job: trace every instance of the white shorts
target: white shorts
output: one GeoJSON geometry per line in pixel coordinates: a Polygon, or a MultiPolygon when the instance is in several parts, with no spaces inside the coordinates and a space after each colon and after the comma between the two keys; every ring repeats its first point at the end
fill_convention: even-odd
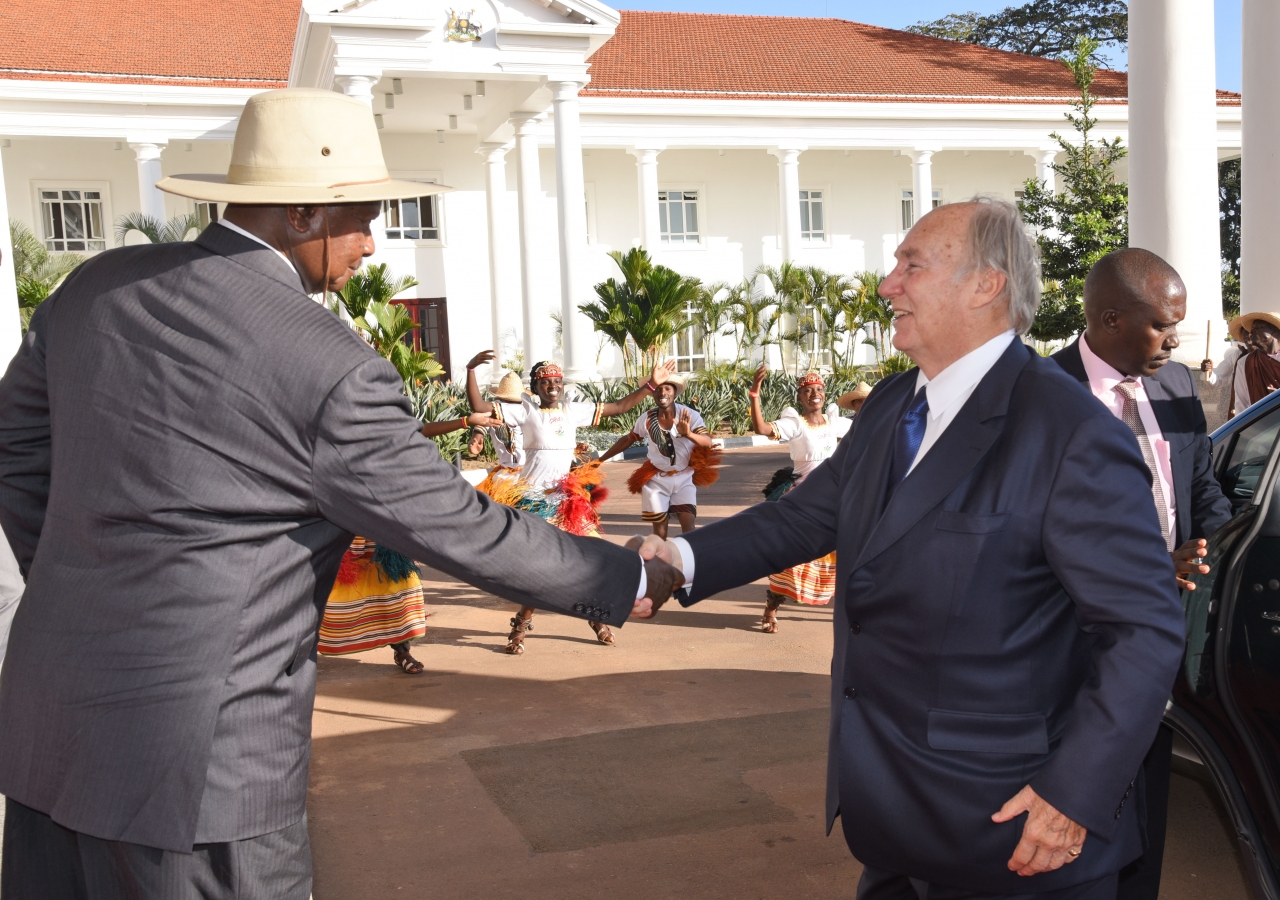
{"type": "Polygon", "coordinates": [[[693,483],[694,470],[690,468],[668,474],[660,471],[651,477],[641,489],[641,505],[643,518],[647,521],[665,521],[672,506],[684,506],[696,513],[696,488],[693,483]]]}

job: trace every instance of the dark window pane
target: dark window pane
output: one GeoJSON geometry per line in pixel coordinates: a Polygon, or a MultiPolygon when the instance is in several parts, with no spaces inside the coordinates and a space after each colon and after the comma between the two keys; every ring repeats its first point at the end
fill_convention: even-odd
{"type": "Polygon", "coordinates": [[[660,202],[659,206],[660,228],[660,232],[664,234],[669,234],[670,230],[668,224],[668,204],[665,202],[660,202]]]}
{"type": "Polygon", "coordinates": [[[41,200],[58,200],[59,198],[57,191],[41,191],[41,200]]]}
{"type": "Polygon", "coordinates": [[[418,206],[418,201],[414,199],[401,200],[401,209],[404,226],[408,228],[415,228],[419,227],[418,206]]]}
{"type": "Polygon", "coordinates": [[[62,199],[65,201],[78,201],[81,199],[79,191],[72,191],[68,190],[62,192],[62,199]]]}
{"type": "Polygon", "coordinates": [[[85,238],[84,221],[84,211],[82,205],[78,203],[64,203],[63,207],[64,225],[68,238],[85,238]]]}
{"type": "Polygon", "coordinates": [[[660,191],[658,196],[660,201],[668,201],[668,192],[664,191],[660,191]]]}
{"type": "Polygon", "coordinates": [[[805,199],[799,204],[800,218],[800,228],[803,234],[810,232],[810,204],[805,199]]]}
{"type": "Polygon", "coordinates": [[[94,191],[86,191],[83,195],[85,200],[101,200],[100,192],[94,191]]]}
{"type": "Polygon", "coordinates": [[[84,240],[68,240],[66,243],[66,249],[74,251],[77,250],[86,250],[87,248],[84,240]]]}
{"type": "Polygon", "coordinates": [[[673,236],[677,234],[682,234],[685,232],[683,215],[683,203],[669,203],[670,230],[673,236]]]}
{"type": "Polygon", "coordinates": [[[815,233],[816,237],[821,238],[824,232],[823,211],[821,200],[810,203],[811,213],[812,229],[815,233]]]}
{"type": "Polygon", "coordinates": [[[435,198],[431,196],[421,198],[420,203],[420,208],[423,219],[422,224],[426,227],[433,228],[437,225],[435,203],[435,198]]]}

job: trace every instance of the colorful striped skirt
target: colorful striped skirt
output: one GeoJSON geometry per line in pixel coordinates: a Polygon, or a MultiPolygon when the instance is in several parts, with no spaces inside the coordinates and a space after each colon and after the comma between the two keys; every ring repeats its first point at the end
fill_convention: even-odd
{"type": "Polygon", "coordinates": [[[536,515],[563,531],[580,536],[599,537],[599,507],[608,497],[608,489],[603,485],[604,474],[598,461],[592,461],[573,469],[551,489],[542,489],[520,479],[488,477],[478,485],[477,489],[498,503],[536,515]]]}
{"type": "MultiPolygon", "coordinates": [[[[819,559],[788,568],[782,572],[769,576],[769,593],[806,605],[826,605],[834,598],[836,579],[836,554],[834,551],[819,559]]],[[[777,501],[794,487],[798,480],[793,471],[789,477],[784,474],[785,470],[779,470],[764,491],[767,501],[777,501]]]]}
{"type": "Polygon", "coordinates": [[[426,632],[423,588],[415,565],[404,557],[357,536],[344,556],[340,571],[327,603],[320,629],[318,652],[327,655],[350,654],[420,637],[426,632]]]}

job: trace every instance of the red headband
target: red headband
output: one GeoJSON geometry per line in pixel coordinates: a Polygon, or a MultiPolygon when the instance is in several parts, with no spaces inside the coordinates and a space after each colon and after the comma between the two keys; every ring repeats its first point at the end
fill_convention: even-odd
{"type": "Polygon", "coordinates": [[[543,378],[563,378],[563,372],[560,366],[550,360],[536,364],[533,368],[530,375],[531,381],[543,378]]]}
{"type": "Polygon", "coordinates": [[[797,384],[797,389],[803,388],[807,386],[814,385],[824,386],[824,381],[821,375],[815,372],[810,372],[801,377],[797,384]]]}

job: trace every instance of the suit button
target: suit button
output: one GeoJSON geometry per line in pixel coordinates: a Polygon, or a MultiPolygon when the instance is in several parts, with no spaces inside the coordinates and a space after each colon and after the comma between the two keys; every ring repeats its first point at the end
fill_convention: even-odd
{"type": "Polygon", "coordinates": [[[1116,813],[1115,814],[1115,818],[1117,819],[1121,818],[1121,809],[1117,809],[1116,813]]]}
{"type": "Polygon", "coordinates": [[[844,692],[845,698],[852,700],[856,698],[857,694],[857,689],[854,687],[847,687],[844,692]]]}
{"type": "Polygon", "coordinates": [[[853,634],[858,635],[861,631],[861,625],[857,622],[851,622],[850,626],[850,630],[853,634]]]}
{"type": "Polygon", "coordinates": [[[573,607],[574,611],[579,612],[584,612],[585,608],[584,604],[580,603],[575,603],[573,607]]]}

